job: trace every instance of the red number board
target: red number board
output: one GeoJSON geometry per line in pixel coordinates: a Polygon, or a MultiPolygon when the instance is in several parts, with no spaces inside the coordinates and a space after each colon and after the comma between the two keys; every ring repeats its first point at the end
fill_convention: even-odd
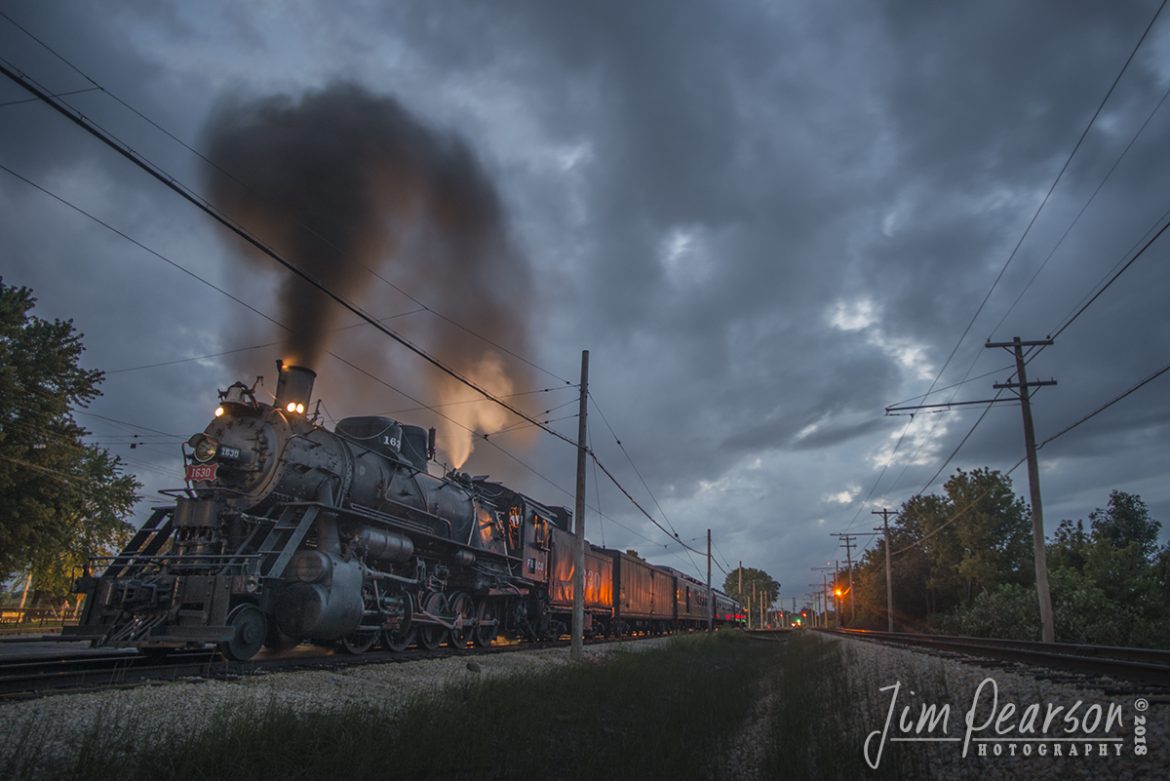
{"type": "Polygon", "coordinates": [[[211,463],[209,464],[188,464],[186,468],[186,481],[190,482],[207,481],[215,481],[219,463],[211,463]]]}

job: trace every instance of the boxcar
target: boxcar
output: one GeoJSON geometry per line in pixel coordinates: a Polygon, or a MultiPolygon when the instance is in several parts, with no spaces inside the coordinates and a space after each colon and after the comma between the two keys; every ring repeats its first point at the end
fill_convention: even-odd
{"type": "Polygon", "coordinates": [[[709,616],[709,593],[706,584],[673,568],[665,567],[674,575],[675,608],[673,617],[675,626],[681,629],[706,627],[709,616]]]}
{"type": "MultiPolygon", "coordinates": [[[[614,590],[613,559],[608,551],[595,549],[586,541],[585,548],[584,599],[585,619],[584,631],[587,635],[607,633],[613,612],[613,596],[614,590]]],[[[550,541],[549,568],[551,575],[549,582],[549,608],[555,619],[570,627],[574,595],[573,577],[575,569],[574,552],[575,536],[557,527],[553,527],[550,541]]]]}
{"type": "Polygon", "coordinates": [[[613,563],[614,631],[619,634],[637,630],[660,632],[665,630],[673,620],[674,608],[674,578],[670,573],[623,552],[608,550],[613,563]]]}

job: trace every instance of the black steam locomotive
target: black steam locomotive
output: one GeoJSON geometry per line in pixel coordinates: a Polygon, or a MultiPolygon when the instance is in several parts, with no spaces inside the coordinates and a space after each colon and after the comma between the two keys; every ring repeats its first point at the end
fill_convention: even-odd
{"type": "MultiPolygon", "coordinates": [[[[268,405],[240,382],[221,392],[215,420],[184,446],[187,489],[171,492],[176,504],[157,509],[118,556],[93,560],[74,588],[86,597],[80,625],[65,630],[64,637],[149,650],[216,644],[230,659],[249,659],[265,645],[276,648],[304,641],[339,644],[357,654],[380,642],[384,648],[490,645],[498,635],[536,640],[565,633],[573,600],[573,540],[568,509],[544,505],[499,483],[453,471],[440,479],[427,471],[434,454],[434,432],[383,417],[350,417],[328,431],[306,414],[315,376],[310,369],[279,364],[275,403],[268,405]]],[[[589,634],[615,634],[705,626],[710,611],[719,625],[742,620],[742,608],[717,591],[713,607],[704,584],[669,569],[654,567],[628,554],[587,546],[584,597],[589,634]]]]}

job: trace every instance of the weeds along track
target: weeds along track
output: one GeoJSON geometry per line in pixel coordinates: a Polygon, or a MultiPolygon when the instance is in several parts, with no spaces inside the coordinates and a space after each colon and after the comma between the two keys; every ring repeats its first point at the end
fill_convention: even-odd
{"type": "Polygon", "coordinates": [[[740,633],[717,632],[591,646],[582,665],[569,661],[567,649],[517,646],[516,652],[429,659],[422,662],[198,681],[45,697],[0,707],[0,730],[16,737],[0,747],[0,778],[88,779],[115,775],[121,779],[318,778],[343,774],[347,779],[424,778],[674,779],[751,778],[772,744],[768,708],[756,706],[786,644],[745,641],[740,633]],[[754,727],[747,746],[736,746],[745,727],[754,727]]]}

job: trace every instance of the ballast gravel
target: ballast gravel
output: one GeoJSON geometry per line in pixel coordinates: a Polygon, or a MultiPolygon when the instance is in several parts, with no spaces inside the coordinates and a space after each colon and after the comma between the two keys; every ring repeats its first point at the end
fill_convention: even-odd
{"type": "MultiPolygon", "coordinates": [[[[80,739],[98,725],[118,725],[119,740],[133,741],[136,735],[154,737],[173,731],[189,732],[208,726],[212,714],[244,708],[289,708],[299,713],[325,712],[352,706],[368,706],[394,712],[414,698],[435,693],[445,687],[477,679],[533,673],[570,664],[568,648],[502,652],[469,657],[454,657],[396,663],[356,665],[321,671],[281,672],[245,676],[234,680],[198,679],[152,684],[139,684],[123,689],[106,689],[98,692],[54,694],[36,699],[0,704],[0,768],[29,739],[43,741],[39,752],[44,759],[67,758],[75,752],[80,739]]],[[[585,660],[596,660],[616,652],[639,652],[661,647],[669,638],[653,638],[635,642],[592,645],[584,647],[585,660]]]]}

